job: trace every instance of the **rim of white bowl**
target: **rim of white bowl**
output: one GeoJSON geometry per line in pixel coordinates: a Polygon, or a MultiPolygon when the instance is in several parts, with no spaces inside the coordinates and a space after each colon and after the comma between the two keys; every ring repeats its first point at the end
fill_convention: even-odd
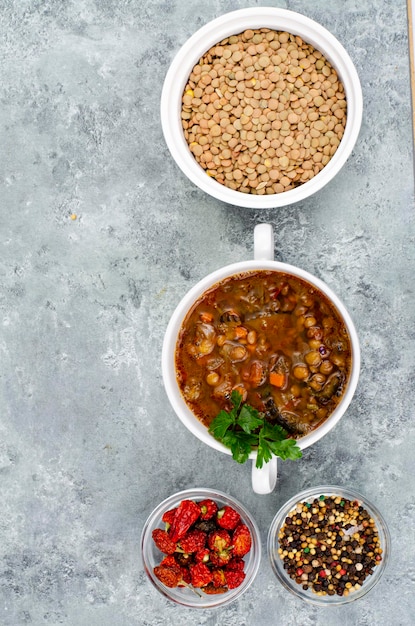
{"type": "Polygon", "coordinates": [[[175,162],[186,176],[198,187],[213,197],[232,205],[248,208],[276,208],[294,203],[313,195],[329,182],[341,169],[352,152],[360,131],[363,109],[362,91],[359,78],[353,62],[344,47],[327,29],[308,17],[290,10],[268,7],[256,7],[234,11],[223,15],[206,24],[192,35],[178,51],[169,68],[163,85],[160,108],[162,128],[166,143],[175,162]],[[348,109],[345,132],[337,150],[327,165],[313,178],[298,187],[279,194],[263,195],[246,194],[228,188],[209,177],[191,153],[184,136],[180,120],[181,102],[183,90],[193,67],[209,48],[228,36],[242,32],[249,28],[267,28],[286,31],[299,36],[319,50],[330,62],[337,71],[345,90],[348,109]]]}
{"type": "MultiPolygon", "coordinates": [[[[253,260],[239,262],[225,266],[204,277],[185,294],[172,314],[165,333],[162,349],[162,376],[165,390],[173,410],[184,425],[199,439],[206,444],[215,449],[230,455],[231,451],[209,433],[207,427],[198,420],[184,400],[176,378],[175,355],[178,334],[187,312],[197,299],[207,290],[225,278],[245,272],[267,270],[291,274],[311,284],[321,291],[334,305],[342,317],[348,330],[352,349],[352,363],[350,375],[347,386],[340,403],[329,417],[317,428],[303,437],[299,438],[297,443],[301,449],[305,449],[316,442],[331,431],[346,412],[352,400],[356,390],[359,378],[361,361],[359,338],[351,316],[343,303],[327,284],[317,277],[302,269],[292,265],[277,261],[253,260]]],[[[257,451],[251,451],[249,459],[256,459],[257,451]]]]}

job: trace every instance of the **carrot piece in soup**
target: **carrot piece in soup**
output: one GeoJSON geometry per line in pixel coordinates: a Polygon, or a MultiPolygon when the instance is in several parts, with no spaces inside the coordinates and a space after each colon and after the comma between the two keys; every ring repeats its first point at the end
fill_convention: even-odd
{"type": "Polygon", "coordinates": [[[203,312],[200,314],[200,318],[202,322],[207,323],[212,323],[214,318],[212,314],[208,312],[203,312]]]}
{"type": "Polygon", "coordinates": [[[276,387],[282,388],[284,386],[285,382],[285,374],[277,372],[271,372],[269,378],[270,384],[271,384],[276,387]]]}
{"type": "Polygon", "coordinates": [[[234,330],[234,335],[236,339],[245,339],[248,333],[247,329],[245,327],[241,326],[237,326],[234,330]]]}

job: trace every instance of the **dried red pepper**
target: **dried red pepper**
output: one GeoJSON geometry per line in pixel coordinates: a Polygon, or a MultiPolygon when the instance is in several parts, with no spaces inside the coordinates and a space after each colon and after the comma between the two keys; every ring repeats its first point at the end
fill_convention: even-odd
{"type": "Polygon", "coordinates": [[[194,502],[190,500],[183,500],[177,508],[169,530],[169,536],[172,541],[176,542],[180,540],[199,517],[201,513],[199,506],[194,502]]]}
{"type": "Polygon", "coordinates": [[[152,537],[155,544],[161,552],[168,555],[173,554],[176,550],[176,544],[171,540],[166,531],[159,528],[157,528],[152,531],[152,537]]]}
{"type": "Polygon", "coordinates": [[[162,520],[169,528],[171,524],[174,518],[174,516],[176,512],[176,508],[172,509],[171,509],[165,512],[162,517],[162,520]]]}
{"type": "Polygon", "coordinates": [[[206,585],[212,581],[213,575],[210,569],[203,563],[197,563],[197,564],[190,566],[191,582],[194,587],[200,588],[206,585]]]}
{"type": "Polygon", "coordinates": [[[181,570],[179,566],[172,567],[165,565],[159,565],[154,568],[154,573],[161,582],[168,587],[173,588],[179,585],[182,578],[181,574],[181,570]]]}
{"type": "Polygon", "coordinates": [[[204,532],[197,529],[194,529],[187,532],[185,536],[180,540],[180,546],[182,550],[187,553],[192,553],[197,552],[205,547],[207,536],[204,532]]]}
{"type": "Polygon", "coordinates": [[[208,539],[208,544],[209,548],[213,551],[220,552],[227,549],[231,546],[231,537],[229,533],[226,529],[218,529],[209,534],[208,539]]]}
{"type": "Polygon", "coordinates": [[[250,532],[247,526],[243,524],[239,524],[236,528],[233,534],[233,556],[238,557],[242,557],[250,551],[252,543],[250,532]]]}
{"type": "Polygon", "coordinates": [[[228,570],[225,572],[226,584],[227,582],[228,589],[232,589],[236,588],[241,585],[246,575],[244,571],[228,570]]]}
{"type": "Polygon", "coordinates": [[[203,520],[209,520],[218,512],[218,507],[216,503],[211,499],[206,499],[198,503],[201,510],[201,514],[200,519],[203,520]]]}
{"type": "Polygon", "coordinates": [[[233,530],[239,524],[240,520],[240,514],[231,507],[226,505],[218,511],[217,516],[217,523],[219,526],[228,530],[233,530]]]}
{"type": "Polygon", "coordinates": [[[207,594],[218,594],[237,587],[242,583],[245,577],[243,556],[252,548],[252,540],[248,527],[240,521],[240,516],[233,508],[226,505],[219,511],[216,503],[212,499],[196,502],[184,499],[177,508],[168,511],[162,516],[167,530],[154,529],[152,533],[154,544],[165,556],[159,565],[154,568],[154,574],[162,583],[169,587],[177,587],[190,586],[199,588],[207,594]],[[220,526],[221,523],[229,529],[220,526]]]}

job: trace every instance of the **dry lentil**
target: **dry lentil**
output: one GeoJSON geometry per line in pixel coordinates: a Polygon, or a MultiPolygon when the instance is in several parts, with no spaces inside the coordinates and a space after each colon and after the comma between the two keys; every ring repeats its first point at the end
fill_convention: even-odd
{"type": "Polygon", "coordinates": [[[347,117],[347,109],[344,88],[335,70],[319,51],[299,37],[289,33],[265,29],[249,30],[227,38],[210,48],[194,67],[183,92],[181,117],[184,134],[190,149],[198,163],[221,184],[244,193],[263,194],[279,193],[297,187],[317,175],[334,155],[343,136],[347,117]],[[230,156],[214,160],[207,157],[214,146],[220,154],[226,150],[230,156]],[[261,158],[254,160],[243,161],[240,157],[247,153],[261,158]]]}
{"type": "Polygon", "coordinates": [[[367,577],[371,575],[374,568],[382,561],[382,551],[376,525],[369,513],[356,499],[352,501],[335,495],[328,496],[322,495],[312,501],[299,502],[288,514],[279,532],[278,541],[278,554],[288,575],[305,590],[309,589],[318,595],[346,595],[360,588],[367,577]]]}

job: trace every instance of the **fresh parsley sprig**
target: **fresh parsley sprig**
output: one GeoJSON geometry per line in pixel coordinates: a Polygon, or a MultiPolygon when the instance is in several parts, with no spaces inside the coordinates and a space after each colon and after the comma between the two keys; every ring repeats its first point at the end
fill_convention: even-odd
{"type": "Polygon", "coordinates": [[[249,405],[242,402],[242,395],[234,390],[231,395],[231,400],[233,407],[229,412],[221,410],[211,423],[209,431],[213,436],[231,450],[233,459],[239,463],[244,463],[248,458],[252,448],[257,448],[256,468],[262,468],[263,464],[271,460],[273,454],[279,457],[283,460],[290,459],[294,460],[302,457],[302,453],[295,440],[287,437],[288,433],[279,425],[272,425],[266,420],[264,415],[249,405]]]}

